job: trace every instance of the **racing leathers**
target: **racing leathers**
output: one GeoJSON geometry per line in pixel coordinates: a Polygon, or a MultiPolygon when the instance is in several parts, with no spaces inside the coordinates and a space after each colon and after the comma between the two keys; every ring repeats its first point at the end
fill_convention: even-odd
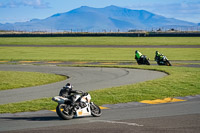
{"type": "Polygon", "coordinates": [[[162,60],[164,55],[160,53],[157,51],[156,50],[155,59],[154,57],[155,61],[161,61],[162,60]]]}

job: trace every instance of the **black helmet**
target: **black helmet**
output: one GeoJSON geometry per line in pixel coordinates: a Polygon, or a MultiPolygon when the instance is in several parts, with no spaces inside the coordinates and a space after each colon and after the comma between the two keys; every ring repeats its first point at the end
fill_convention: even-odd
{"type": "Polygon", "coordinates": [[[158,52],[158,51],[156,51],[155,53],[157,56],[158,52]]]}
{"type": "Polygon", "coordinates": [[[67,89],[71,89],[72,91],[73,86],[69,83],[67,83],[64,88],[67,89]]]}
{"type": "Polygon", "coordinates": [[[138,50],[136,50],[135,53],[138,53],[138,50]]]}

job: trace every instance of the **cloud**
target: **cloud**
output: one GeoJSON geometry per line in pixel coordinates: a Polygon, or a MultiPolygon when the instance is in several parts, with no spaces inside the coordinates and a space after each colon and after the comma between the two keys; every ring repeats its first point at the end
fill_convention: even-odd
{"type": "Polygon", "coordinates": [[[196,22],[200,22],[200,1],[198,2],[183,2],[179,3],[161,4],[150,4],[146,5],[144,4],[132,5],[127,8],[142,10],[141,9],[149,11],[154,13],[157,14],[167,17],[180,19],[188,21],[196,22]]]}
{"type": "Polygon", "coordinates": [[[6,0],[8,1],[0,2],[0,8],[15,8],[23,6],[26,6],[36,8],[41,8],[39,9],[44,8],[49,8],[49,4],[48,2],[44,2],[44,0],[6,0]]]}

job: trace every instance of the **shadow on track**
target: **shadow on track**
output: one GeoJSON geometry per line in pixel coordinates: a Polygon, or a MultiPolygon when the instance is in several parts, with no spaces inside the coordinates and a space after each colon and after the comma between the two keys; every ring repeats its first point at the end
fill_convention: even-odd
{"type": "Polygon", "coordinates": [[[34,121],[49,121],[62,120],[57,116],[41,116],[39,117],[1,117],[0,119],[15,120],[19,120],[34,121]]]}

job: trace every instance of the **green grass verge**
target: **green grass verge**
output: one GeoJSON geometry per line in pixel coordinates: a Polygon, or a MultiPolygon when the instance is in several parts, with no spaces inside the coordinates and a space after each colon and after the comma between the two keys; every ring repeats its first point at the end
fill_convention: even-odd
{"type": "MultiPolygon", "coordinates": [[[[124,66],[124,67],[142,69],[148,69],[161,71],[169,73],[169,75],[165,77],[158,79],[153,80],[135,84],[117,87],[103,89],[101,90],[91,91],[90,93],[92,96],[92,101],[99,105],[107,104],[122,103],[130,102],[132,101],[151,100],[159,98],[173,97],[180,96],[184,96],[200,94],[200,69],[198,68],[177,67],[155,66],[124,66]]],[[[18,103],[14,103],[10,104],[0,105],[0,113],[10,113],[30,111],[45,110],[50,110],[55,109],[57,104],[55,102],[51,101],[51,98],[42,98],[44,99],[32,100],[34,101],[29,101],[18,103]]],[[[109,66],[112,67],[121,67],[123,66],[109,66]]]]}
{"type": "Polygon", "coordinates": [[[12,103],[8,104],[0,105],[0,113],[9,113],[24,112],[36,111],[41,110],[48,110],[55,109],[57,104],[55,102],[51,101],[51,98],[43,98],[41,99],[34,100],[30,101],[26,101],[17,103],[12,103]]]}
{"type": "Polygon", "coordinates": [[[47,84],[64,80],[67,79],[65,78],[67,77],[53,74],[42,73],[34,72],[28,72],[10,71],[0,71],[0,90],[4,90],[11,89],[27,87],[40,85],[47,84]]]}
{"type": "Polygon", "coordinates": [[[10,44],[19,45],[65,45],[200,45],[200,37],[8,37],[10,38],[4,37],[0,37],[0,45],[10,44]]]}
{"type": "Polygon", "coordinates": [[[74,48],[70,48],[64,47],[66,48],[56,47],[51,48],[45,47],[0,47],[0,61],[17,61],[22,60],[29,61],[81,61],[131,61],[135,61],[134,56],[135,49],[140,51],[145,55],[146,55],[151,59],[149,60],[154,60],[155,52],[157,50],[167,56],[169,60],[200,60],[200,48],[86,48],[82,47],[74,48]]]}
{"type": "Polygon", "coordinates": [[[185,96],[192,95],[200,94],[200,69],[198,68],[177,67],[153,66],[139,66],[136,68],[140,68],[149,69],[161,71],[169,73],[169,75],[163,78],[144,82],[135,84],[133,85],[129,85],[117,87],[98,90],[90,92],[91,94],[94,98],[93,101],[100,105],[105,104],[126,103],[126,102],[148,100],[161,99],[169,97],[185,96]]]}

